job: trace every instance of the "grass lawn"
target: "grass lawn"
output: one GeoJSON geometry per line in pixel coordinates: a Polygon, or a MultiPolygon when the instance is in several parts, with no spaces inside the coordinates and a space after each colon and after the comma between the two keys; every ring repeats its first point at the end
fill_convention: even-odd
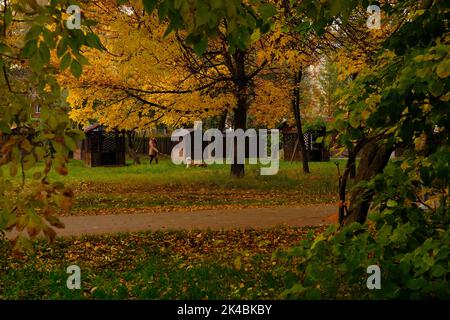
{"type": "Polygon", "coordinates": [[[284,270],[279,270],[281,262],[272,258],[274,251],[297,244],[309,234],[318,233],[321,229],[280,228],[262,231],[249,230],[243,231],[213,231],[164,232],[115,235],[74,239],[59,239],[53,244],[35,242],[35,250],[24,257],[16,257],[6,253],[8,244],[0,242],[0,299],[268,299],[280,298],[287,286],[296,280],[287,278],[284,270]],[[66,286],[67,275],[66,268],[70,265],[78,265],[81,269],[81,290],[70,291],[66,286]]]}
{"type": "MultiPolygon", "coordinates": [[[[71,161],[69,165],[69,176],[63,177],[51,173],[51,181],[60,180],[74,188],[76,197],[74,208],[70,214],[104,214],[171,211],[191,211],[195,210],[234,207],[266,207],[270,206],[332,203],[337,201],[337,171],[334,162],[320,163],[311,163],[311,175],[302,174],[300,162],[281,162],[279,174],[272,176],[261,176],[257,165],[246,165],[246,176],[240,179],[231,177],[229,165],[213,165],[206,168],[187,168],[175,165],[166,159],[157,165],[142,164],[136,166],[87,168],[81,161],[71,161]]],[[[27,174],[32,177],[33,170],[27,174]]],[[[345,165],[342,160],[340,166],[345,165]]]]}
{"type": "MultiPolygon", "coordinates": [[[[291,247],[299,243],[309,233],[321,232],[322,228],[277,228],[268,230],[190,231],[156,232],[95,236],[80,238],[59,238],[52,244],[40,241],[33,242],[35,249],[18,258],[9,251],[11,244],[0,241],[0,299],[223,299],[260,299],[281,298],[283,291],[297,281],[286,276],[286,268],[280,269],[281,262],[272,258],[276,250],[291,247]],[[82,290],[69,291],[66,286],[66,268],[70,265],[81,266],[82,278],[82,290]]],[[[51,181],[63,181],[75,189],[76,200],[72,214],[98,214],[125,213],[235,207],[291,205],[330,203],[336,201],[337,185],[337,172],[334,162],[324,163],[311,163],[311,175],[302,174],[300,163],[282,162],[278,176],[260,176],[258,166],[246,166],[246,177],[239,179],[230,177],[229,166],[214,165],[207,168],[185,168],[164,160],[157,165],[144,164],[139,166],[86,168],[80,161],[71,161],[69,165],[69,176],[62,177],[52,173],[51,181]]]]}

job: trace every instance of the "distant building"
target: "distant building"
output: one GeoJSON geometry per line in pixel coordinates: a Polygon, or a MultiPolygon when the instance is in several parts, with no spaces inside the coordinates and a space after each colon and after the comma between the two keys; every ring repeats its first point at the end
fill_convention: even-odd
{"type": "MultiPolygon", "coordinates": [[[[316,142],[318,138],[325,137],[326,133],[326,127],[316,129],[312,130],[308,130],[302,134],[304,139],[308,157],[308,161],[315,162],[325,162],[330,160],[330,153],[328,149],[323,142],[316,142]]],[[[301,148],[298,137],[298,133],[295,127],[290,126],[286,126],[282,128],[283,138],[283,146],[284,160],[289,161],[301,161],[302,157],[301,148]]]]}
{"type": "Polygon", "coordinates": [[[125,132],[117,130],[108,130],[105,126],[98,124],[94,124],[84,129],[86,139],[78,143],[78,147],[74,154],[74,159],[83,160],[86,165],[90,167],[105,166],[124,166],[126,163],[126,149],[125,132]]]}

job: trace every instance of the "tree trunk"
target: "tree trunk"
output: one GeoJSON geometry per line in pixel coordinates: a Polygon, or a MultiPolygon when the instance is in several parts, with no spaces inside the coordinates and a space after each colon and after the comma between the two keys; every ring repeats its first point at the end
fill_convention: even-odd
{"type": "MultiPolygon", "coordinates": [[[[241,129],[246,130],[247,122],[247,98],[242,97],[242,98],[238,100],[238,105],[234,112],[234,129],[241,129]]],[[[237,155],[237,145],[236,141],[233,142],[234,150],[234,160],[231,166],[231,175],[238,177],[243,177],[245,174],[245,165],[237,163],[238,156],[237,155]]]]}
{"type": "Polygon", "coordinates": [[[350,171],[350,177],[351,179],[355,179],[356,175],[356,163],[353,163],[353,164],[350,171]]]}
{"type": "MultiPolygon", "coordinates": [[[[372,141],[366,144],[362,150],[361,158],[357,170],[357,174],[355,178],[355,185],[362,181],[368,181],[378,174],[383,172],[389,161],[391,155],[395,148],[385,144],[381,145],[376,141],[372,141]]],[[[373,198],[373,192],[369,192],[360,186],[353,189],[350,198],[350,206],[347,217],[345,217],[344,224],[349,224],[353,222],[358,222],[362,224],[366,221],[368,212],[373,198]]]]}
{"type": "MultiPolygon", "coordinates": [[[[235,95],[237,102],[237,106],[234,111],[234,121],[233,125],[235,130],[239,129],[246,130],[247,126],[247,115],[249,100],[249,81],[246,74],[245,65],[245,58],[246,52],[241,50],[237,50],[233,55],[235,66],[235,74],[234,74],[236,90],[235,91],[235,95]]],[[[243,177],[245,174],[245,164],[237,164],[237,146],[236,142],[233,142],[234,150],[234,160],[231,166],[231,175],[237,177],[243,177]]]]}
{"type": "Polygon", "coordinates": [[[300,91],[299,86],[302,80],[303,74],[301,70],[294,74],[294,86],[292,104],[295,121],[300,149],[302,155],[303,173],[310,173],[309,164],[309,157],[304,139],[303,133],[301,116],[300,107],[300,91]]]}
{"type": "Polygon", "coordinates": [[[356,171],[356,167],[355,165],[356,159],[356,155],[354,152],[350,152],[345,171],[344,171],[343,175],[339,177],[339,209],[338,213],[339,223],[341,226],[344,224],[347,213],[346,196],[348,178],[351,178],[352,172],[356,171]]]}
{"type": "Polygon", "coordinates": [[[134,131],[127,131],[128,142],[128,146],[127,150],[129,155],[133,160],[133,164],[135,165],[139,165],[141,164],[139,156],[135,147],[133,139],[135,134],[134,131]]]}
{"type": "Polygon", "coordinates": [[[228,114],[228,112],[229,111],[225,110],[220,117],[219,122],[219,130],[222,132],[224,132],[226,126],[226,122],[228,114]]]}
{"type": "Polygon", "coordinates": [[[351,179],[355,179],[356,175],[356,159],[352,159],[352,155],[354,152],[354,150],[350,149],[347,151],[349,152],[349,156],[347,164],[349,168],[349,176],[351,179]]]}

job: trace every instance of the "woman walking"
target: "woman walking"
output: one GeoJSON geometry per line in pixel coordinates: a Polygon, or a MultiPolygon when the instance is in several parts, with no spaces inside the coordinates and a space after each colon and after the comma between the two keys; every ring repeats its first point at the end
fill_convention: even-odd
{"type": "Polygon", "coordinates": [[[159,151],[157,148],[157,142],[156,138],[151,138],[149,141],[149,150],[150,164],[152,164],[153,159],[155,159],[155,163],[158,164],[158,157],[159,151]]]}

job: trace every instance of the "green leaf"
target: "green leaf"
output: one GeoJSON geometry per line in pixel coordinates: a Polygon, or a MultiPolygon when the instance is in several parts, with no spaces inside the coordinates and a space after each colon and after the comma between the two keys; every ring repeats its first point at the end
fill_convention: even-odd
{"type": "Polygon", "coordinates": [[[12,52],[11,48],[7,45],[3,43],[0,43],[0,53],[10,53],[12,52]]]}
{"type": "Polygon", "coordinates": [[[389,242],[389,238],[391,234],[392,228],[392,226],[390,225],[385,224],[379,231],[377,235],[377,242],[382,246],[384,246],[388,244],[389,242]]]}
{"type": "Polygon", "coordinates": [[[387,205],[388,207],[393,208],[398,206],[398,205],[397,201],[390,199],[389,201],[388,199],[387,205]]]}
{"type": "Polygon", "coordinates": [[[99,50],[103,50],[103,48],[101,42],[99,38],[96,34],[90,33],[86,35],[86,41],[89,47],[98,49],[99,50]]]}
{"type": "Polygon", "coordinates": [[[202,1],[197,1],[196,12],[196,24],[197,26],[201,26],[207,23],[209,18],[209,9],[207,5],[202,1]]]}
{"type": "Polygon", "coordinates": [[[80,63],[76,60],[73,60],[71,64],[70,69],[73,75],[77,78],[79,78],[81,76],[82,72],[82,67],[80,63]]]}
{"type": "Polygon", "coordinates": [[[436,97],[440,96],[443,93],[444,89],[444,85],[441,81],[435,80],[433,79],[432,81],[428,82],[428,89],[433,96],[436,97]]]}
{"type": "Polygon", "coordinates": [[[86,57],[85,58],[82,54],[78,53],[73,54],[75,55],[75,59],[82,65],[88,65],[89,63],[89,62],[86,57]]]}
{"type": "Polygon", "coordinates": [[[6,123],[2,121],[0,121],[0,131],[2,131],[4,133],[9,134],[11,133],[11,129],[9,125],[6,123]]]}
{"type": "Polygon", "coordinates": [[[98,21],[90,19],[85,19],[83,23],[85,26],[89,27],[98,25],[98,21]]]}
{"type": "Polygon", "coordinates": [[[67,38],[67,42],[69,46],[74,52],[78,52],[80,48],[84,43],[84,36],[82,37],[81,38],[78,32],[75,32],[80,30],[74,30],[73,33],[74,36],[67,38]]]}
{"type": "Polygon", "coordinates": [[[275,6],[271,4],[267,3],[264,4],[260,6],[259,11],[263,20],[265,21],[271,18],[277,14],[277,10],[275,6]]]}
{"type": "Polygon", "coordinates": [[[53,34],[49,29],[45,28],[43,31],[44,39],[49,48],[54,48],[56,44],[53,34]]]}
{"type": "Polygon", "coordinates": [[[70,149],[68,150],[75,151],[76,149],[76,143],[70,136],[66,135],[64,135],[64,139],[65,145],[70,149]]]}
{"type": "Polygon", "coordinates": [[[334,17],[340,12],[341,8],[341,1],[334,0],[329,2],[330,8],[330,14],[333,18],[334,17]]]}
{"type": "Polygon", "coordinates": [[[13,15],[12,11],[11,6],[8,6],[6,12],[4,14],[4,18],[5,26],[7,29],[10,25],[13,19],[13,15]]]}
{"type": "Polygon", "coordinates": [[[446,59],[439,64],[436,70],[436,74],[441,78],[447,78],[450,74],[450,59],[446,59]]]}
{"type": "Polygon", "coordinates": [[[421,277],[422,278],[412,279],[408,279],[406,282],[406,287],[413,290],[417,290],[424,287],[426,284],[426,283],[425,279],[421,277]]]}
{"type": "Polygon", "coordinates": [[[67,50],[67,38],[63,38],[58,42],[57,47],[57,55],[59,58],[62,57],[67,50]]]}
{"type": "Polygon", "coordinates": [[[31,27],[29,31],[28,31],[26,35],[25,40],[28,40],[37,39],[42,32],[42,26],[37,25],[32,27],[31,27]]]}
{"type": "Polygon", "coordinates": [[[160,4],[158,11],[158,16],[161,22],[162,21],[164,20],[164,19],[168,14],[170,6],[170,1],[166,0],[160,4]]]}
{"type": "Polygon", "coordinates": [[[23,46],[22,55],[25,58],[31,58],[36,52],[38,48],[37,47],[37,41],[34,39],[33,39],[26,42],[24,48],[23,46]]]}
{"type": "Polygon", "coordinates": [[[218,9],[222,7],[223,3],[223,1],[221,0],[212,0],[211,3],[211,7],[214,11],[214,9],[218,9]]]}
{"type": "Polygon", "coordinates": [[[39,54],[41,58],[43,64],[45,64],[49,63],[50,59],[50,51],[46,43],[42,42],[40,42],[39,50],[39,54]]]}
{"type": "Polygon", "coordinates": [[[197,55],[201,55],[206,51],[208,44],[208,38],[205,36],[203,36],[200,40],[195,43],[194,44],[194,50],[197,55]]]}
{"type": "Polygon", "coordinates": [[[143,0],[143,4],[145,9],[148,14],[152,13],[156,7],[156,6],[158,2],[157,0],[143,0]]]}
{"type": "Polygon", "coordinates": [[[68,52],[67,54],[65,54],[61,60],[60,65],[60,70],[63,71],[68,68],[71,64],[72,60],[71,56],[68,52]]]}
{"type": "Polygon", "coordinates": [[[437,277],[437,278],[441,277],[447,273],[449,271],[441,264],[435,264],[431,269],[431,274],[433,277],[437,277]]]}
{"type": "Polygon", "coordinates": [[[43,60],[42,59],[41,54],[37,52],[37,53],[34,54],[29,61],[31,66],[33,69],[34,70],[40,70],[43,68],[44,64],[43,60]]]}

